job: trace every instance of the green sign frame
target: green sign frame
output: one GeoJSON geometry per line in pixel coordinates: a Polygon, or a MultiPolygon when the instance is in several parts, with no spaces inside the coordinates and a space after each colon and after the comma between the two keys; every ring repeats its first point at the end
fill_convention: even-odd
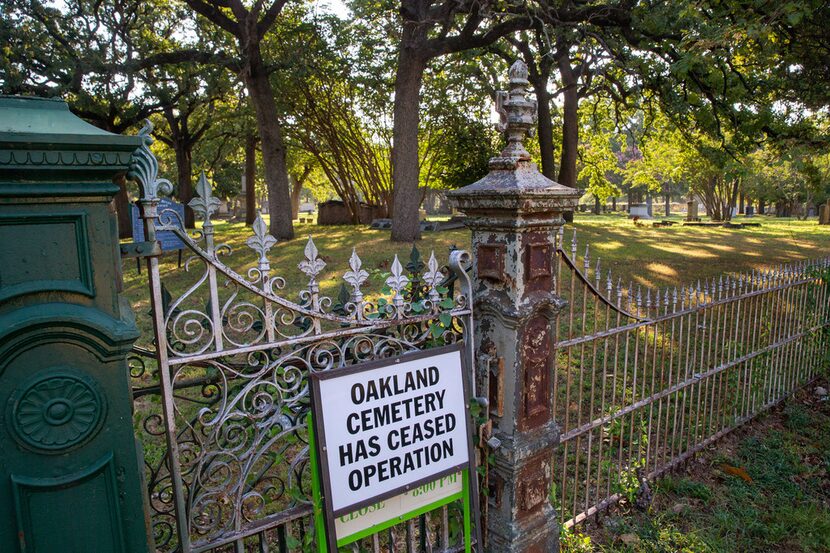
{"type": "Polygon", "coordinates": [[[471,476],[469,467],[460,469],[462,480],[462,491],[451,495],[417,509],[395,517],[356,533],[340,538],[335,536],[336,543],[330,543],[327,533],[327,520],[322,493],[322,483],[320,473],[320,467],[316,445],[312,415],[308,413],[307,419],[310,465],[312,477],[313,512],[318,553],[332,553],[337,552],[339,548],[378,533],[391,527],[442,507],[458,500],[462,501],[464,539],[465,553],[472,553],[472,527],[473,507],[471,497],[471,476]]]}

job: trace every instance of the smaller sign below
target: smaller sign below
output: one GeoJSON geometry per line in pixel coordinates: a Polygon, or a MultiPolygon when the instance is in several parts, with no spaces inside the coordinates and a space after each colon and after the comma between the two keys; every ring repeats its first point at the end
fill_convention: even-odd
{"type": "Polygon", "coordinates": [[[335,518],[335,529],[338,545],[342,546],[364,535],[378,532],[389,526],[409,519],[425,511],[434,509],[461,497],[463,490],[462,473],[453,473],[417,487],[404,493],[361,508],[351,513],[335,518]]]}

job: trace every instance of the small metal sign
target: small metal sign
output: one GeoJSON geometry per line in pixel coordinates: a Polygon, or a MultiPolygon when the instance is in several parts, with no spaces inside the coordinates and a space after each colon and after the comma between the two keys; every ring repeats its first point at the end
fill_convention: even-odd
{"type": "MultiPolygon", "coordinates": [[[[172,231],[167,231],[163,230],[156,233],[156,240],[160,243],[161,251],[169,251],[182,250],[185,246],[183,240],[172,231]]],[[[140,215],[138,207],[134,204],[131,204],[132,234],[134,242],[140,242],[144,240],[144,222],[140,215]]],[[[184,205],[163,197],[159,202],[158,211],[160,213],[167,210],[173,211],[178,215],[178,219],[183,225],[185,216],[185,212],[184,205]]]]}
{"type": "Polygon", "coordinates": [[[466,542],[470,543],[470,478],[475,474],[470,430],[467,374],[460,345],[453,345],[331,371],[313,373],[313,465],[319,468],[321,478],[316,487],[325,526],[318,525],[318,534],[325,530],[330,551],[395,524],[460,499],[464,502],[466,542]]]}

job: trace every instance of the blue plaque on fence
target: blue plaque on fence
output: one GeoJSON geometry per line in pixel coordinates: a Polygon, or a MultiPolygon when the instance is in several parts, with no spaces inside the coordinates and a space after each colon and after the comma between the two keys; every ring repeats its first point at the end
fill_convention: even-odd
{"type": "MultiPolygon", "coordinates": [[[[157,231],[156,238],[160,245],[162,251],[169,251],[182,250],[185,246],[182,240],[172,231],[157,231]]],[[[144,241],[144,227],[143,220],[140,216],[138,207],[132,203],[131,208],[132,236],[134,242],[144,241]]],[[[179,225],[183,224],[185,213],[183,204],[165,198],[160,200],[157,212],[161,213],[166,210],[170,210],[174,211],[178,214],[178,218],[170,217],[170,220],[176,221],[179,225]]]]}

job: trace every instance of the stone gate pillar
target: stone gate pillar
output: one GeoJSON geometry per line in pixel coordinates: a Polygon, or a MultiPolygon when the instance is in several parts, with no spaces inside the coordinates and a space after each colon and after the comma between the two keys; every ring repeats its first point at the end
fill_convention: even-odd
{"type": "Polygon", "coordinates": [[[489,359],[489,404],[494,434],[501,443],[495,450],[495,466],[491,468],[486,547],[493,552],[546,552],[558,550],[558,526],[556,513],[548,498],[553,474],[552,458],[560,436],[552,414],[554,316],[565,304],[555,293],[555,237],[563,222],[562,212],[576,208],[579,192],[549,180],[541,174],[522,143],[535,127],[536,102],[527,98],[527,67],[519,60],[510,69],[510,93],[499,92],[497,104],[508,144],[499,156],[490,160],[490,173],[480,181],[448,194],[457,208],[467,216],[466,223],[472,234],[477,359],[489,359]]]}
{"type": "Polygon", "coordinates": [[[143,466],[133,430],[132,398],[126,357],[138,335],[131,309],[122,295],[117,224],[112,199],[120,190],[112,179],[128,170],[132,152],[141,144],[141,138],[115,135],[93,127],[71,114],[62,100],[0,96],[0,550],[4,553],[147,553],[150,549],[142,483],[143,466]]]}

